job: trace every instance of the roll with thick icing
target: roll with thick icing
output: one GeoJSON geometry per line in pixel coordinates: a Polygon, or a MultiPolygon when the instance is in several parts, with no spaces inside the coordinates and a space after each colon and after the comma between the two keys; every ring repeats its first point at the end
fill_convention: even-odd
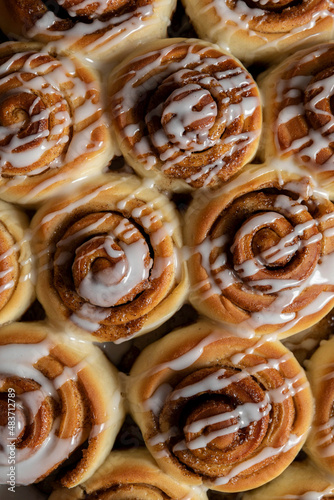
{"type": "Polygon", "coordinates": [[[334,206],[326,194],[321,192],[311,177],[303,175],[300,171],[275,169],[275,165],[267,164],[263,166],[254,165],[225,186],[216,197],[199,196],[194,199],[185,216],[185,242],[187,246],[189,275],[191,282],[190,300],[199,311],[213,319],[232,326],[234,330],[242,334],[245,330],[261,335],[275,332],[280,339],[309,327],[317,322],[330,311],[334,304],[334,281],[332,271],[334,263],[334,206]]]}
{"type": "Polygon", "coordinates": [[[0,476],[2,484],[6,484],[11,464],[15,463],[15,484],[26,485],[41,481],[53,472],[53,481],[67,487],[74,487],[91,476],[109,454],[124,417],[124,411],[117,371],[98,348],[89,343],[80,343],[69,339],[63,332],[52,328],[44,322],[26,323],[21,322],[2,327],[0,331],[0,361],[1,371],[0,382],[1,392],[0,419],[1,427],[0,476]]]}
{"type": "Polygon", "coordinates": [[[48,45],[52,51],[59,53],[80,53],[91,61],[105,61],[114,63],[129,53],[135,45],[166,36],[171,17],[176,5],[176,0],[142,0],[134,2],[127,0],[55,0],[51,2],[44,2],[40,0],[0,0],[0,7],[1,11],[0,28],[11,38],[17,38],[37,41],[48,45]]]}
{"type": "Polygon", "coordinates": [[[215,43],[228,50],[246,64],[257,63],[272,63],[283,58],[299,49],[333,39],[334,21],[334,8],[331,0],[306,0],[302,2],[294,2],[290,0],[183,0],[186,11],[199,36],[204,39],[215,43]]]}
{"type": "Polygon", "coordinates": [[[264,156],[268,161],[278,158],[283,164],[282,168],[289,169],[291,164],[304,168],[317,180],[321,188],[326,189],[332,199],[334,192],[334,152],[333,148],[334,138],[333,89],[334,81],[334,41],[321,45],[317,45],[303,51],[297,52],[271,71],[261,77],[260,84],[264,101],[264,131],[261,149],[264,156]]]}
{"type": "Polygon", "coordinates": [[[179,217],[172,202],[147,183],[132,175],[107,174],[72,193],[71,197],[64,197],[41,207],[32,221],[33,247],[38,259],[37,295],[50,319],[57,324],[66,324],[71,331],[97,341],[121,341],[133,336],[145,333],[159,326],[182,306],[188,292],[188,282],[186,266],[181,257],[182,237],[179,217]]]}
{"type": "Polygon", "coordinates": [[[171,333],[147,347],[136,360],[129,375],[127,394],[132,414],[141,429],[146,445],[163,470],[176,479],[194,485],[204,485],[210,489],[226,492],[235,492],[247,490],[260,486],[277,476],[290,464],[304,443],[312,420],[313,406],[311,392],[304,372],[292,354],[278,341],[265,340],[258,337],[237,337],[215,324],[202,321],[171,333]]]}
{"type": "Polygon", "coordinates": [[[69,188],[71,183],[87,176],[97,175],[108,165],[114,154],[107,122],[104,116],[98,75],[75,57],[56,56],[39,44],[33,43],[8,42],[0,45],[0,199],[27,205],[35,205],[54,195],[58,190],[69,188]]]}
{"type": "Polygon", "coordinates": [[[216,46],[197,39],[169,39],[157,41],[142,48],[114,69],[110,77],[110,113],[114,132],[119,146],[128,163],[143,177],[152,177],[161,188],[179,191],[188,191],[204,187],[216,188],[229,179],[255,156],[261,130],[261,102],[256,84],[252,77],[239,61],[216,46]]]}

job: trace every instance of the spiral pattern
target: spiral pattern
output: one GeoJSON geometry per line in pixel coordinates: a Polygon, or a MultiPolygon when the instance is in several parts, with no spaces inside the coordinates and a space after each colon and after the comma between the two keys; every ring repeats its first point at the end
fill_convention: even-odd
{"type": "Polygon", "coordinates": [[[83,67],[78,60],[53,57],[36,44],[10,43],[2,46],[0,52],[0,184],[1,198],[22,203],[34,203],[44,198],[61,185],[70,182],[86,172],[103,167],[112,154],[111,147],[106,125],[102,117],[102,110],[99,94],[99,87],[94,73],[83,67]]]}
{"type": "Polygon", "coordinates": [[[301,462],[293,462],[281,476],[268,484],[255,491],[244,494],[241,500],[262,500],[265,498],[274,498],[278,500],[291,499],[302,499],[313,498],[321,500],[328,500],[334,498],[334,484],[331,478],[327,476],[310,461],[308,460],[301,462]]]}
{"type": "Polygon", "coordinates": [[[184,329],[175,331],[145,349],[136,361],[131,371],[128,387],[128,397],[133,416],[140,427],[147,446],[163,470],[178,480],[182,479],[191,484],[202,484],[217,491],[234,492],[255,488],[275,477],[291,462],[305,440],[312,413],[311,395],[305,375],[292,354],[278,342],[261,342],[258,338],[252,339],[236,337],[210,323],[200,322],[184,329]]]}
{"type": "Polygon", "coordinates": [[[110,108],[117,139],[122,152],[131,166],[144,176],[154,176],[161,185],[181,190],[205,186],[216,187],[243,167],[248,160],[254,155],[258,142],[261,125],[261,109],[258,91],[255,83],[250,75],[237,60],[205,42],[179,39],[171,45],[170,40],[161,41],[141,51],[137,57],[125,61],[116,71],[112,78],[110,108]]]}
{"type": "Polygon", "coordinates": [[[267,155],[278,155],[283,159],[291,158],[298,164],[307,166],[324,186],[333,192],[334,114],[333,110],[334,94],[334,70],[333,66],[334,44],[329,43],[297,54],[278,67],[264,84],[269,95],[273,97],[275,104],[267,114],[269,125],[268,130],[273,130],[273,136],[267,140],[267,155]]]}
{"type": "Polygon", "coordinates": [[[334,206],[329,200],[313,191],[311,178],[280,171],[272,171],[255,166],[208,203],[206,200],[193,203],[186,216],[186,242],[189,246],[189,270],[192,282],[191,300],[194,306],[213,319],[235,324],[260,334],[275,332],[281,337],[300,331],[315,323],[325,315],[333,305],[334,295],[334,285],[330,271],[333,264],[333,241],[334,206]]]}
{"type": "Polygon", "coordinates": [[[128,0],[54,0],[50,2],[44,2],[40,0],[1,0],[0,4],[2,15],[0,26],[5,33],[16,34],[26,39],[46,43],[58,52],[82,53],[93,59],[112,60],[116,61],[122,57],[133,43],[148,41],[166,36],[169,22],[176,5],[176,0],[168,2],[161,0],[142,0],[135,2],[128,0]]]}
{"type": "Polygon", "coordinates": [[[39,259],[39,279],[37,284],[38,296],[49,315],[57,321],[61,318],[84,333],[93,335],[94,340],[118,340],[153,329],[170,316],[182,305],[187,288],[187,280],[184,264],[178,262],[177,253],[181,243],[179,222],[173,206],[168,200],[135,177],[111,175],[103,177],[76,194],[70,201],[64,200],[57,204],[49,204],[38,212],[33,222],[34,234],[33,244],[39,259]]]}
{"type": "Polygon", "coordinates": [[[1,329],[0,342],[1,373],[0,380],[1,389],[0,420],[0,473],[1,483],[6,484],[11,447],[14,449],[17,484],[29,484],[40,481],[53,472],[77,449],[83,445],[83,449],[76,460],[65,470],[57,472],[58,479],[63,486],[72,487],[87,479],[101,464],[108,454],[124,417],[124,411],[118,384],[117,371],[104,357],[100,350],[89,344],[77,343],[69,340],[43,323],[14,323],[1,329]]]}
{"type": "Polygon", "coordinates": [[[334,22],[334,10],[331,0],[306,0],[302,2],[295,2],[291,0],[213,0],[205,1],[183,0],[186,11],[199,36],[204,39],[212,41],[223,47],[228,47],[232,53],[242,61],[248,64],[255,62],[270,62],[281,57],[283,52],[290,53],[297,48],[308,47],[312,38],[312,43],[325,41],[331,39],[334,22]]]}
{"type": "MultiPolygon", "coordinates": [[[[205,491],[199,488],[193,490],[184,484],[180,484],[161,471],[147,450],[142,448],[128,450],[114,451],[113,450],[98,472],[94,475],[80,487],[71,491],[71,499],[82,499],[82,489],[84,489],[86,500],[92,500],[98,498],[105,498],[109,500],[138,500],[142,499],[153,500],[177,500],[183,498],[191,500],[208,500],[205,491]]],[[[53,492],[49,500],[60,500],[65,498],[66,492],[64,489],[53,492]]]]}

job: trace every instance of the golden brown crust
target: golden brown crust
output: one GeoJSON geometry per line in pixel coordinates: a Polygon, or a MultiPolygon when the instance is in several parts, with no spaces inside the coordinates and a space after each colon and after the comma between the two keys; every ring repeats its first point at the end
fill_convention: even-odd
{"type": "Polygon", "coordinates": [[[188,265],[191,284],[190,300],[199,311],[213,319],[238,326],[239,331],[246,329],[261,334],[276,332],[282,338],[302,330],[317,322],[333,307],[334,287],[330,277],[333,255],[333,242],[330,228],[333,224],[334,205],[324,196],[319,196],[311,178],[298,173],[276,170],[268,164],[264,166],[251,166],[242,174],[220,191],[219,195],[208,200],[203,196],[194,200],[185,217],[185,240],[189,254],[188,265]]]}
{"type": "Polygon", "coordinates": [[[168,318],[183,304],[188,288],[188,283],[185,263],[178,260],[178,254],[182,241],[179,220],[173,205],[168,199],[133,176],[110,174],[102,177],[68,197],[43,207],[36,215],[32,225],[34,234],[33,243],[35,251],[39,258],[39,273],[37,287],[37,294],[49,317],[56,322],[66,322],[72,330],[85,334],[90,338],[98,341],[123,339],[152,330],[168,318]]]}
{"type": "Polygon", "coordinates": [[[132,414],[140,427],[147,446],[163,470],[177,479],[193,484],[204,484],[211,489],[229,492],[241,491],[257,487],[280,474],[293,459],[305,440],[312,416],[312,398],[305,375],[296,360],[280,342],[261,341],[256,337],[251,339],[235,337],[216,325],[206,322],[201,322],[174,332],[146,348],[136,361],[131,371],[128,386],[128,397],[132,414]]]}
{"type": "Polygon", "coordinates": [[[110,113],[119,147],[130,165],[142,176],[154,178],[157,184],[165,188],[181,191],[204,187],[215,188],[230,178],[254,156],[257,147],[261,125],[261,110],[259,94],[255,83],[250,75],[236,59],[209,43],[193,39],[167,39],[146,46],[127,59],[112,72],[110,79],[110,113]]]}
{"type": "MultiPolygon", "coordinates": [[[[83,449],[77,460],[68,467],[56,474],[56,481],[63,486],[72,487],[87,479],[101,464],[108,454],[124,418],[124,410],[116,370],[96,347],[88,343],[69,341],[68,337],[45,323],[14,323],[1,329],[0,335],[1,379],[1,392],[15,401],[17,410],[16,419],[21,424],[16,427],[12,441],[16,447],[16,471],[18,484],[29,484],[40,481],[57,469],[78,448],[83,445],[83,449]]],[[[8,418],[8,407],[5,403],[1,408],[1,420],[8,418]]],[[[9,470],[5,466],[1,466],[1,483],[9,470]]],[[[8,432],[12,428],[8,422],[8,432]]]]}
{"type": "Polygon", "coordinates": [[[333,479],[318,468],[309,459],[302,462],[295,462],[288,467],[280,476],[273,481],[255,491],[244,494],[241,500],[265,500],[271,498],[279,500],[291,497],[296,498],[303,498],[304,494],[306,499],[308,495],[324,500],[328,500],[334,497],[334,484],[333,479]]]}
{"type": "Polygon", "coordinates": [[[179,483],[165,473],[161,471],[147,450],[143,448],[119,451],[113,451],[100,468],[91,478],[79,487],[69,493],[64,490],[55,491],[48,500],[56,500],[66,498],[80,499],[84,498],[87,500],[106,497],[110,500],[126,500],[143,498],[151,500],[177,500],[182,498],[186,498],[190,500],[203,500],[207,499],[204,489],[197,488],[193,490],[184,484],[179,483]]]}

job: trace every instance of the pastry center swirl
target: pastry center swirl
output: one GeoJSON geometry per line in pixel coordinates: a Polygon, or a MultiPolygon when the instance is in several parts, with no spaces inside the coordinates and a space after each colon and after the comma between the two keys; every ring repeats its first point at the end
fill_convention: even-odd
{"type": "Polygon", "coordinates": [[[206,149],[211,143],[209,136],[210,129],[214,125],[218,110],[216,104],[209,91],[196,84],[189,84],[178,89],[174,90],[163,106],[162,120],[162,125],[169,140],[180,147],[180,149],[187,150],[191,149],[202,150],[206,149]]]}

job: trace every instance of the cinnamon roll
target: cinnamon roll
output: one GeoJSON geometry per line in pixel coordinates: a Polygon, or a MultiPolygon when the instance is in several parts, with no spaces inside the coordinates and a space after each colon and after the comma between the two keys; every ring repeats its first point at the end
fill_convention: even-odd
{"type": "Polygon", "coordinates": [[[318,191],[311,178],[296,173],[277,170],[270,166],[260,167],[255,165],[229,183],[213,198],[197,197],[190,206],[185,218],[186,243],[188,247],[188,264],[191,283],[190,301],[199,311],[215,320],[232,325],[243,333],[245,329],[260,335],[275,332],[281,338],[305,329],[314,324],[329,312],[334,303],[334,280],[332,274],[334,262],[334,206],[324,194],[318,191]]]}
{"type": "Polygon", "coordinates": [[[166,474],[161,471],[147,450],[142,448],[119,451],[112,451],[108,458],[96,473],[86,482],[69,492],[63,489],[53,492],[48,500],[63,500],[64,498],[92,500],[98,498],[108,498],[108,500],[138,500],[142,499],[149,500],[178,500],[182,499],[193,500],[206,500],[207,496],[204,489],[197,488],[193,489],[186,485],[178,482],[166,474]]]}
{"type": "Polygon", "coordinates": [[[34,285],[35,275],[35,269],[30,243],[29,223],[28,219],[23,212],[8,203],[0,201],[0,325],[20,318],[32,303],[35,297],[35,289],[34,285]]]}
{"type": "Polygon", "coordinates": [[[70,184],[74,180],[101,172],[113,156],[113,152],[107,124],[103,116],[99,84],[97,74],[86,67],[78,59],[53,56],[39,44],[31,43],[17,43],[0,44],[0,198],[22,204],[34,205],[70,184]]]}
{"type": "Polygon", "coordinates": [[[290,464],[304,443],[312,418],[312,397],[305,374],[293,355],[278,341],[264,341],[257,337],[236,337],[216,324],[203,321],[171,333],[146,348],[137,359],[130,373],[127,394],[132,414],[141,429],[146,445],[162,469],[177,480],[196,485],[204,484],[208,488],[219,491],[234,492],[252,489],[265,483],[277,476],[290,464]]]}
{"type": "Polygon", "coordinates": [[[329,40],[333,37],[334,21],[334,8],[331,0],[306,0],[302,2],[296,2],[288,0],[196,0],[182,0],[187,13],[199,36],[204,39],[216,43],[233,54],[247,64],[258,62],[270,62],[279,59],[298,49],[329,40]]]}
{"type": "Polygon", "coordinates": [[[8,36],[41,42],[57,52],[66,53],[80,53],[95,61],[100,60],[114,61],[120,59],[130,51],[134,45],[166,36],[171,17],[176,5],[176,0],[142,0],[134,2],[127,0],[54,0],[50,1],[34,0],[0,0],[0,6],[1,12],[0,27],[8,36]]]}
{"type": "Polygon", "coordinates": [[[312,428],[306,445],[305,450],[313,460],[323,469],[329,471],[332,475],[334,471],[333,418],[334,388],[334,372],[333,368],[334,364],[334,338],[323,342],[313,355],[307,365],[307,373],[311,386],[315,401],[315,413],[312,428]]]}
{"type": "Polygon", "coordinates": [[[178,254],[182,245],[179,219],[173,204],[164,196],[135,176],[110,174],[84,186],[70,197],[63,198],[43,206],[34,217],[32,224],[34,250],[38,258],[37,296],[51,319],[58,324],[66,323],[73,332],[78,332],[98,341],[117,341],[153,330],[177,311],[183,303],[189,288],[185,263],[180,260],[178,254]]]}
{"type": "Polygon", "coordinates": [[[328,190],[331,196],[334,194],[334,165],[333,161],[334,127],[333,105],[334,43],[332,42],[298,52],[262,78],[261,86],[265,103],[265,120],[263,148],[267,159],[279,157],[286,164],[294,163],[307,169],[318,181],[320,186],[328,190]]]}
{"type": "Polygon", "coordinates": [[[0,329],[1,396],[0,401],[0,478],[2,484],[6,484],[14,455],[15,483],[25,485],[40,481],[53,473],[55,482],[67,487],[73,487],[90,477],[102,463],[109,453],[124,416],[123,404],[120,392],[117,370],[113,367],[98,348],[89,343],[75,342],[43,322],[35,323],[14,323],[0,329]]]}
{"type": "Polygon", "coordinates": [[[334,498],[334,482],[332,478],[324,473],[310,461],[307,460],[302,462],[293,462],[277,479],[258,489],[243,495],[242,500],[265,500],[269,499],[276,500],[296,500],[301,499],[328,500],[334,498]]]}
{"type": "Polygon", "coordinates": [[[110,110],[112,123],[118,144],[127,161],[140,175],[154,178],[157,184],[164,188],[181,191],[204,187],[214,188],[230,178],[255,156],[261,128],[261,105],[257,87],[252,77],[238,61],[212,44],[193,39],[159,40],[139,50],[136,55],[128,58],[112,72],[110,90],[110,110]]]}

